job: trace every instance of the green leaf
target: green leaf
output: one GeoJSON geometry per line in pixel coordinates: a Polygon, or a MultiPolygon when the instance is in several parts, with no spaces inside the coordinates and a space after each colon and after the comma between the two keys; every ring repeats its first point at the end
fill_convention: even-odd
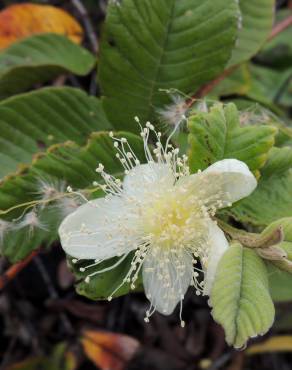
{"type": "Polygon", "coordinates": [[[77,144],[84,145],[91,132],[101,130],[105,130],[111,128],[104,114],[101,103],[98,99],[89,96],[81,90],[67,87],[61,88],[45,88],[37,91],[16,96],[0,102],[0,179],[6,175],[15,171],[21,162],[25,164],[31,163],[33,155],[44,150],[51,145],[69,140],[75,141],[77,144]]]}
{"type": "Polygon", "coordinates": [[[222,325],[225,331],[226,339],[227,343],[237,348],[241,348],[245,346],[249,338],[266,333],[272,325],[274,318],[274,308],[272,300],[269,293],[268,282],[268,276],[265,264],[255,251],[251,249],[242,247],[238,242],[232,244],[223,256],[219,263],[210,297],[210,304],[212,307],[212,314],[215,320],[222,325]]]}
{"type": "Polygon", "coordinates": [[[292,217],[292,148],[284,147],[282,148],[273,148],[269,154],[268,160],[265,166],[262,170],[262,176],[255,191],[248,197],[242,200],[232,207],[230,212],[235,219],[242,222],[249,222],[256,226],[267,226],[272,222],[284,217],[292,217]]]}
{"type": "MultiPolygon", "coordinates": [[[[6,177],[0,185],[0,218],[10,221],[17,225],[17,219],[22,220],[25,213],[33,209],[37,214],[39,220],[44,227],[31,230],[27,227],[21,229],[13,228],[5,233],[2,244],[0,238],[1,253],[13,263],[24,258],[33,250],[42,245],[48,245],[57,238],[57,228],[66,214],[68,199],[73,203],[73,207],[78,207],[82,198],[71,197],[67,194],[43,207],[40,202],[41,196],[40,192],[41,188],[40,180],[44,181],[49,185],[60,182],[64,183],[64,189],[68,184],[74,189],[93,189],[92,182],[101,180],[95,170],[100,161],[104,165],[107,172],[117,177],[121,177],[124,173],[121,165],[115,156],[116,152],[112,140],[107,133],[93,133],[85,147],[79,147],[76,143],[69,142],[52,146],[47,152],[38,155],[31,166],[25,167],[17,173],[6,177]]],[[[121,133],[116,136],[122,135],[127,138],[136,155],[143,161],[145,157],[141,138],[132,134],[121,133]]],[[[102,196],[100,191],[95,191],[88,196],[96,197],[102,196]]]]}
{"type": "Polygon", "coordinates": [[[215,96],[227,96],[236,94],[237,95],[245,95],[249,91],[251,83],[251,76],[250,71],[247,64],[243,64],[237,68],[230,74],[225,78],[211,91],[210,95],[215,96]]]}
{"type": "MultiPolygon", "coordinates": [[[[133,259],[133,253],[131,253],[121,264],[111,269],[112,266],[118,263],[120,258],[112,258],[102,263],[95,267],[91,267],[84,272],[80,272],[80,268],[85,267],[95,261],[87,261],[73,265],[72,261],[69,262],[71,268],[75,276],[78,280],[76,287],[77,293],[93,300],[105,300],[127,294],[131,291],[131,283],[123,282],[127,274],[131,267],[131,263],[133,259]],[[89,275],[95,273],[95,275],[91,277],[89,283],[85,282],[85,278],[89,275]],[[109,270],[103,273],[96,274],[97,272],[109,268],[109,270]]],[[[135,287],[136,290],[142,288],[142,278],[140,274],[135,287]]]]}
{"type": "MultiPolygon", "coordinates": [[[[265,45],[261,53],[256,56],[256,61],[260,62],[260,64],[268,66],[273,68],[282,69],[290,68],[292,64],[292,47],[291,43],[292,35],[292,28],[288,27],[280,33],[265,45]]],[[[291,16],[291,9],[283,9],[277,11],[276,16],[276,24],[291,16]]]]}
{"type": "Polygon", "coordinates": [[[245,95],[250,98],[268,107],[277,113],[279,110],[275,104],[278,103],[282,93],[284,92],[288,82],[292,76],[292,68],[288,69],[284,71],[279,71],[263,67],[250,64],[249,68],[251,75],[251,84],[249,89],[245,95]]]}
{"type": "Polygon", "coordinates": [[[282,175],[290,169],[292,165],[292,150],[290,147],[286,147],[280,148],[274,147],[270,151],[268,159],[264,167],[262,168],[261,173],[263,177],[263,178],[267,179],[273,176],[280,176],[282,175]]]}
{"type": "Polygon", "coordinates": [[[249,59],[258,52],[270,34],[274,18],[274,14],[275,0],[259,0],[255,1],[245,0],[239,0],[239,4],[241,15],[241,25],[239,30],[239,34],[236,46],[233,51],[229,66],[233,66],[249,59]]]}
{"type": "Polygon", "coordinates": [[[105,30],[101,47],[101,56],[99,68],[99,77],[104,96],[104,105],[107,115],[116,129],[125,129],[136,133],[139,129],[133,118],[138,115],[142,122],[153,119],[156,108],[160,108],[164,103],[168,102],[167,94],[159,89],[177,89],[185,93],[193,93],[203,84],[219,75],[223,70],[230,57],[237,31],[238,13],[238,6],[234,0],[201,0],[125,0],[121,3],[111,2],[108,8],[105,30]]]}
{"type": "Polygon", "coordinates": [[[213,106],[208,113],[199,113],[189,118],[188,126],[190,131],[189,138],[189,162],[192,173],[206,168],[211,164],[225,158],[234,158],[245,162],[252,171],[256,171],[263,166],[267,158],[267,154],[274,143],[274,137],[277,130],[270,126],[265,125],[259,126],[240,126],[239,114],[235,105],[231,103],[224,107],[222,104],[218,103],[213,106]]]}
{"type": "Polygon", "coordinates": [[[77,45],[64,36],[53,34],[41,34],[24,39],[12,45],[0,53],[0,100],[13,94],[24,91],[31,87],[36,83],[45,82],[63,73],[71,73],[82,76],[88,74],[93,67],[96,61],[94,57],[85,49],[77,45]]]}

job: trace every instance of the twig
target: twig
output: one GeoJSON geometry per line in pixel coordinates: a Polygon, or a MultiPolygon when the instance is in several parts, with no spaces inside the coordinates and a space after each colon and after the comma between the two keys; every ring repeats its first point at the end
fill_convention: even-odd
{"type": "Polygon", "coordinates": [[[92,51],[96,54],[98,53],[99,47],[98,41],[93,27],[88,13],[86,8],[84,6],[80,0],[71,0],[71,1],[73,5],[79,13],[81,17],[91,45],[92,51]]]}
{"type": "Polygon", "coordinates": [[[268,39],[269,41],[273,39],[275,37],[280,33],[291,26],[292,26],[292,15],[275,25],[268,39]]]}
{"type": "Polygon", "coordinates": [[[8,283],[15,278],[17,274],[23,270],[32,260],[39,252],[39,250],[35,250],[37,251],[34,251],[27,257],[22,261],[18,263],[17,263],[9,268],[8,269],[4,274],[0,276],[0,290],[2,290],[5,286],[8,283]]]}
{"type": "Polygon", "coordinates": [[[234,66],[230,68],[225,70],[219,77],[213,80],[199,89],[199,90],[195,95],[194,97],[197,98],[201,98],[205,96],[215,88],[218,84],[232,73],[238,66],[234,66]]]}
{"type": "MultiPolygon", "coordinates": [[[[40,257],[38,256],[37,256],[34,261],[46,285],[51,298],[51,299],[55,300],[59,299],[59,296],[52,282],[51,278],[46,269],[40,257]]],[[[60,317],[63,325],[66,330],[71,335],[74,331],[72,326],[66,314],[64,313],[60,313],[60,317]]]]}
{"type": "Polygon", "coordinates": [[[229,353],[224,353],[224,354],[215,360],[209,368],[209,370],[217,370],[224,367],[225,369],[225,366],[224,365],[229,361],[231,356],[231,352],[227,352],[229,353]]]}

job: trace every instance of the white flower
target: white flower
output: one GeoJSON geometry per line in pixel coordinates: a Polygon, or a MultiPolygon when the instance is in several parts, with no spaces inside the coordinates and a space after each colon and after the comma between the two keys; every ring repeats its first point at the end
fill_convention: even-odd
{"type": "MultiPolygon", "coordinates": [[[[121,285],[111,294],[113,295],[124,282],[130,282],[133,289],[141,268],[146,295],[152,304],[146,314],[146,322],[155,310],[165,314],[170,314],[179,302],[181,310],[185,293],[190,285],[194,286],[198,295],[202,293],[208,294],[212,285],[218,262],[228,247],[228,243],[223,233],[212,219],[218,209],[223,208],[240,199],[247,196],[255,189],[257,182],[245,163],[234,159],[226,159],[213,164],[205,171],[190,175],[186,156],[178,157],[179,150],[166,143],[166,149],[161,143],[160,138],[161,134],[156,132],[151,124],[147,123],[141,134],[148,164],[140,164],[125,138],[120,139],[114,138],[117,155],[124,167],[126,175],[123,182],[106,173],[102,164],[96,170],[103,178],[105,185],[101,185],[107,194],[104,198],[93,200],[81,206],[64,220],[59,229],[62,245],[66,253],[77,259],[96,259],[95,264],[116,256],[121,256],[120,260],[113,268],[127,257],[131,251],[135,251],[131,266],[121,285]],[[152,153],[148,144],[150,131],[157,136],[156,146],[152,153]],[[205,279],[199,279],[202,271],[205,279]],[[200,260],[203,270],[197,265],[200,260]]],[[[93,275],[106,271],[102,270],[86,277],[87,282],[93,275]]]]}

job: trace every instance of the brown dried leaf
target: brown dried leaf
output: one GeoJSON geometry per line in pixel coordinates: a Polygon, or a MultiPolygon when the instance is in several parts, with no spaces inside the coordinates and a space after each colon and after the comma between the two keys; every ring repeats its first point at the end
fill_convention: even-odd
{"type": "Polygon", "coordinates": [[[140,345],[137,340],[128,336],[124,335],[101,331],[89,331],[84,332],[81,341],[83,347],[86,355],[92,362],[103,370],[124,370],[127,364],[133,357],[140,345]]]}

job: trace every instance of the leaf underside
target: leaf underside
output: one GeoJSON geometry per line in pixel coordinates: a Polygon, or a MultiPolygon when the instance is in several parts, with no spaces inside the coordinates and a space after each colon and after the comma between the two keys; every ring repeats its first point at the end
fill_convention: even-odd
{"type": "Polygon", "coordinates": [[[96,61],[93,55],[83,48],[77,45],[64,36],[53,34],[41,34],[24,39],[12,45],[0,53],[0,100],[16,93],[24,91],[31,87],[35,84],[45,82],[63,73],[71,73],[82,76],[88,74],[93,67],[96,61]]]}
{"type": "Polygon", "coordinates": [[[231,246],[220,260],[210,298],[210,304],[212,307],[212,314],[215,320],[222,325],[225,331],[226,339],[227,343],[237,348],[241,348],[245,346],[249,338],[265,334],[272,324],[274,319],[274,306],[268,290],[268,276],[264,262],[253,250],[243,247],[238,243],[231,244],[231,246]]]}

